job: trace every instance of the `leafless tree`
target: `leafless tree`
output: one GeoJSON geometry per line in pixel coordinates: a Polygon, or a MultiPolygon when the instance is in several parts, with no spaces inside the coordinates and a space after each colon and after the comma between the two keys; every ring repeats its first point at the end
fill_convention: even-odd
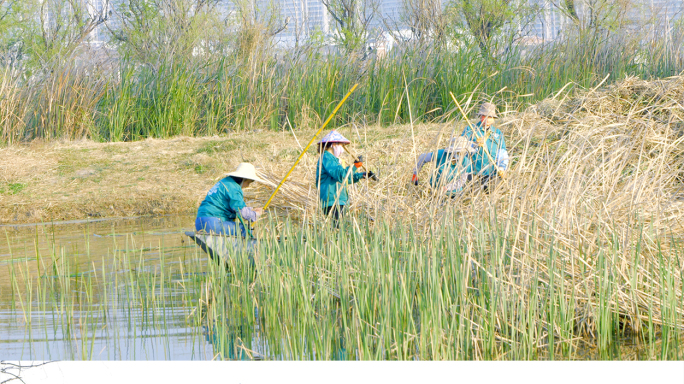
{"type": "Polygon", "coordinates": [[[239,27],[235,45],[236,51],[242,59],[249,63],[251,69],[256,70],[256,64],[263,61],[266,55],[270,54],[274,37],[287,28],[289,20],[281,20],[280,14],[280,10],[275,2],[257,4],[254,0],[242,0],[237,3],[237,16],[239,19],[239,27]]]}
{"type": "Polygon", "coordinates": [[[377,13],[378,5],[378,0],[321,0],[327,11],[335,22],[335,26],[333,36],[342,47],[346,53],[358,52],[365,49],[371,32],[371,25],[377,13]]]}
{"type": "Polygon", "coordinates": [[[520,38],[520,31],[524,30],[526,25],[531,23],[538,11],[537,7],[528,3],[511,0],[454,0],[451,6],[455,24],[461,20],[465,28],[478,46],[483,57],[496,62],[497,52],[508,52],[516,41],[520,38]]]}
{"type": "Polygon", "coordinates": [[[583,32],[588,32],[595,34],[602,30],[613,29],[619,29],[628,21],[626,16],[629,10],[636,6],[636,2],[632,0],[553,0],[552,5],[570,20],[583,32]]]}
{"type": "Polygon", "coordinates": [[[103,5],[99,10],[91,0],[30,0],[38,9],[39,23],[27,23],[24,32],[28,34],[27,45],[33,58],[38,61],[45,70],[55,65],[60,65],[70,59],[77,48],[87,40],[89,35],[99,26],[107,21],[108,0],[103,0],[103,5]]]}
{"type": "Polygon", "coordinates": [[[428,40],[434,42],[441,43],[445,36],[446,20],[442,0],[404,0],[401,18],[404,23],[412,31],[412,36],[422,43],[426,43],[428,40]]]}
{"type": "Polygon", "coordinates": [[[148,64],[155,68],[174,60],[182,60],[190,58],[204,45],[210,45],[220,40],[223,33],[220,17],[217,11],[218,0],[126,0],[118,5],[114,10],[120,21],[116,28],[110,28],[110,32],[124,54],[138,62],[148,64]]]}

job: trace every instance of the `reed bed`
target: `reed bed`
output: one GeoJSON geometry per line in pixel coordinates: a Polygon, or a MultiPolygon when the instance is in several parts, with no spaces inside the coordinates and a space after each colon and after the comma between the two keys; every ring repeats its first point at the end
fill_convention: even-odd
{"type": "Polygon", "coordinates": [[[210,135],[252,129],[312,128],[329,114],[336,103],[357,82],[362,84],[332,123],[340,125],[351,122],[384,125],[438,121],[454,108],[448,92],[463,96],[483,92],[492,96],[496,102],[518,109],[546,98],[570,82],[577,88],[593,86],[610,73],[609,84],[630,75],[650,79],[675,75],[684,69],[680,50],[682,33],[676,29],[668,38],[646,43],[636,36],[632,39],[610,38],[586,41],[572,34],[552,43],[533,46],[513,46],[494,61],[482,57],[476,46],[463,43],[458,48],[437,45],[400,47],[383,56],[372,55],[365,59],[324,52],[310,45],[288,51],[259,47],[265,51],[248,67],[238,53],[187,60],[176,57],[160,58],[162,65],[152,66],[122,58],[109,62],[102,67],[68,64],[28,79],[5,72],[0,90],[0,120],[3,124],[1,142],[8,143],[36,139],[79,139],[84,137],[102,141],[126,141],[182,135],[210,135]]]}
{"type": "Polygon", "coordinates": [[[145,243],[144,230],[134,234],[119,235],[114,231],[104,237],[111,239],[111,248],[91,248],[92,231],[85,229],[80,240],[64,244],[54,240],[55,228],[37,228],[33,244],[14,243],[7,237],[10,253],[1,261],[3,277],[0,281],[0,295],[3,312],[1,319],[6,330],[6,337],[3,341],[5,354],[17,358],[51,360],[59,359],[76,360],[139,360],[210,359],[213,355],[210,345],[203,347],[205,337],[196,304],[199,298],[206,271],[207,260],[200,251],[189,245],[167,245],[166,239],[145,243]]]}
{"type": "MultiPolygon", "coordinates": [[[[526,264],[507,247],[505,228],[487,217],[468,224],[481,231],[470,239],[447,223],[425,239],[415,229],[420,225],[407,221],[370,221],[352,214],[337,231],[319,217],[304,222],[276,219],[261,223],[256,265],[246,253],[234,252],[226,264],[212,262],[194,246],[174,247],[168,239],[145,244],[144,234],[111,235],[112,249],[106,252],[84,249],[56,245],[46,252],[30,245],[23,249],[29,257],[21,257],[20,244],[15,244],[10,262],[4,263],[11,286],[0,285],[0,297],[13,299],[2,306],[26,329],[19,358],[115,359],[241,359],[298,360],[611,359],[681,359],[680,327],[662,319],[676,320],[679,304],[663,285],[657,299],[648,304],[652,313],[637,330],[626,324],[622,303],[610,301],[620,288],[614,261],[620,259],[617,247],[607,250],[594,269],[586,268],[575,284],[596,285],[597,296],[584,302],[581,291],[575,294],[563,277],[571,260],[564,255],[563,246],[540,242],[530,236],[526,264]],[[585,325],[587,306],[591,307],[596,323],[585,325]]],[[[462,220],[459,213],[453,210],[444,218],[453,223],[462,220]]],[[[660,274],[672,268],[660,265],[660,274]]],[[[672,285],[672,277],[663,279],[672,285]]]]}
{"type": "MultiPolygon", "coordinates": [[[[684,322],[682,235],[684,136],[681,124],[684,78],[677,76],[650,82],[631,77],[613,85],[576,92],[567,87],[544,101],[518,112],[504,107],[497,126],[503,131],[512,157],[507,179],[499,181],[488,195],[474,181],[458,199],[446,199],[423,183],[417,187],[408,183],[417,154],[442,148],[453,134],[459,135],[466,123],[460,120],[430,129],[410,124],[386,131],[386,137],[367,138],[364,126],[348,125],[340,128],[357,143],[352,150],[364,154],[366,166],[379,172],[379,182],[364,181],[351,188],[349,212],[338,231],[318,212],[314,179],[316,156],[309,153],[273,204],[275,214],[258,224],[257,256],[236,252],[226,264],[209,263],[196,247],[172,258],[163,244],[153,246],[160,256],[151,263],[138,243],[113,246],[126,251],[92,257],[88,263],[70,263],[67,250],[54,247],[51,253],[8,265],[14,311],[28,320],[34,318],[36,305],[58,315],[64,337],[83,344],[73,356],[88,358],[105,319],[79,309],[108,299],[129,320],[129,329],[154,329],[162,342],[173,332],[169,317],[170,299],[179,300],[193,339],[207,336],[215,359],[334,359],[391,360],[503,359],[682,359],[680,343],[684,322]]],[[[290,164],[262,161],[260,175],[275,185],[290,164]]],[[[265,201],[271,189],[263,186],[249,191],[248,200],[265,201]]],[[[469,114],[488,95],[462,99],[469,114]]],[[[111,337],[117,341],[142,335],[119,330],[111,337]]],[[[430,169],[423,169],[420,178],[428,181],[430,169]]]]}
{"type": "MultiPolygon", "coordinates": [[[[339,253],[338,267],[354,259],[358,276],[343,283],[361,290],[359,279],[368,283],[366,296],[382,301],[387,294],[369,288],[382,286],[376,266],[364,264],[369,258],[396,259],[427,265],[405,273],[422,275],[432,262],[437,281],[455,257],[463,275],[446,277],[445,281],[427,288],[419,277],[408,285],[417,295],[408,294],[408,302],[446,290],[443,284],[455,281],[468,281],[459,293],[449,292],[452,299],[472,289],[482,292],[471,279],[474,274],[488,281],[487,308],[478,303],[471,310],[490,317],[467,317],[474,333],[486,322],[497,324],[490,331],[499,344],[520,345],[522,334],[535,328],[529,345],[547,345],[551,339],[570,341],[577,337],[589,337],[605,348],[619,331],[643,335],[678,333],[684,328],[681,249],[684,200],[683,170],[684,134],[681,125],[684,78],[674,77],[652,82],[631,78],[601,90],[593,89],[578,93],[560,93],[520,113],[507,112],[497,125],[506,134],[512,165],[507,180],[501,180],[489,195],[474,183],[459,199],[445,199],[425,186],[415,187],[408,183],[416,154],[443,147],[453,133],[459,134],[466,123],[447,124],[437,132],[413,132],[404,128],[402,136],[373,143],[362,148],[369,166],[380,171],[379,183],[368,182],[351,188],[351,217],[348,229],[355,234],[339,235],[344,241],[311,245],[311,251],[323,258],[339,253]],[[542,307],[534,326],[520,321],[542,307]],[[382,241],[363,239],[365,233],[385,233],[382,241]]],[[[315,217],[317,209],[312,160],[305,177],[285,185],[285,192],[275,206],[291,210],[293,204],[305,217],[315,217]]],[[[276,184],[281,168],[264,171],[262,176],[276,184]]],[[[325,280],[335,274],[325,269],[310,279],[325,280]]],[[[425,169],[421,179],[430,179],[425,169]]]]}

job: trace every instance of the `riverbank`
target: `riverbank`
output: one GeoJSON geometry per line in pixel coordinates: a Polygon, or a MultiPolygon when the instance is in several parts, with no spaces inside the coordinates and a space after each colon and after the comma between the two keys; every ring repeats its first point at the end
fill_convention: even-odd
{"type": "MultiPolygon", "coordinates": [[[[281,132],[263,131],[233,133],[228,135],[196,138],[150,139],[134,142],[101,143],[88,140],[48,142],[36,142],[0,148],[0,224],[15,224],[96,218],[193,213],[211,186],[224,174],[233,170],[241,162],[252,162],[262,171],[272,172],[274,177],[280,177],[294,161],[315,131],[304,130],[294,134],[290,131],[281,132]]],[[[410,128],[399,126],[390,128],[367,127],[359,134],[380,141],[410,134],[410,128]]],[[[294,174],[295,178],[304,179],[306,170],[315,166],[316,152],[312,147],[294,174]]],[[[262,204],[263,196],[270,190],[264,187],[247,189],[246,199],[262,204]]],[[[438,129],[435,125],[423,125],[418,136],[423,137],[438,129]]],[[[352,147],[364,146],[356,142],[352,147]]]]}
{"type": "Polygon", "coordinates": [[[20,223],[125,216],[156,215],[189,212],[196,208],[198,201],[215,180],[234,159],[209,153],[202,153],[204,149],[219,145],[227,146],[240,141],[234,138],[196,138],[181,137],[167,140],[150,139],[137,142],[109,143],[98,143],[91,141],[45,143],[35,142],[29,145],[14,145],[0,150],[0,223],[20,223]]]}
{"type": "MultiPolygon", "coordinates": [[[[550,223],[564,222],[568,233],[591,230],[593,223],[620,223],[630,228],[635,214],[654,228],[682,233],[681,218],[684,213],[684,198],[682,194],[684,137],[682,107],[677,102],[684,94],[684,77],[674,77],[652,82],[629,78],[614,86],[582,92],[568,92],[518,111],[502,106],[496,125],[504,134],[511,159],[507,180],[487,195],[477,188],[470,188],[462,198],[451,203],[466,216],[478,217],[492,209],[512,217],[524,212],[531,218],[545,217],[550,223]]],[[[94,218],[173,214],[192,214],[214,182],[242,162],[252,162],[271,186],[257,184],[244,192],[248,204],[263,205],[274,187],[289,170],[316,129],[279,130],[260,130],[236,132],[210,137],[182,137],[125,142],[103,143],[88,141],[33,142],[0,148],[0,223],[13,224],[94,218]]],[[[351,189],[348,209],[377,217],[381,214],[391,221],[397,218],[420,217],[441,204],[425,182],[429,177],[429,168],[419,174],[422,184],[416,188],[408,183],[418,154],[443,148],[451,136],[460,132],[467,125],[460,121],[456,123],[409,125],[397,125],[389,127],[350,125],[338,128],[352,141],[351,153],[364,155],[366,166],[379,174],[379,181],[362,183],[351,189]]],[[[318,157],[314,148],[310,148],[273,202],[272,208],[295,211],[300,215],[316,214],[315,165],[318,157]]],[[[465,106],[471,116],[475,103],[465,106]]],[[[344,161],[351,162],[351,156],[344,154],[344,161]]]]}

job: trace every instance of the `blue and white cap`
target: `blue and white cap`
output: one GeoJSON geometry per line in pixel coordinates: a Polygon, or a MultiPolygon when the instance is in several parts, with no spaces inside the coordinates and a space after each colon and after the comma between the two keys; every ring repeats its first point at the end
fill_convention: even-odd
{"type": "Polygon", "coordinates": [[[332,130],[319,141],[318,144],[334,143],[345,144],[349,144],[352,142],[347,139],[341,134],[335,130],[332,130]]]}

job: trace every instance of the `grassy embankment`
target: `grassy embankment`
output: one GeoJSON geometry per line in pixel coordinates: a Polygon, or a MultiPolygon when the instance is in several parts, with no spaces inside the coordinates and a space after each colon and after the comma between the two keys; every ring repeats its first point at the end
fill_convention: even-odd
{"type": "MultiPolygon", "coordinates": [[[[94,218],[185,213],[192,213],[213,183],[224,174],[233,170],[242,161],[252,162],[262,169],[282,172],[295,161],[301,150],[298,141],[304,146],[315,130],[302,130],[293,135],[291,131],[238,133],[202,138],[180,137],[172,139],[150,139],[134,142],[99,143],[88,140],[74,141],[34,142],[29,145],[14,145],[0,149],[0,223],[13,224],[94,218]]],[[[374,142],[383,143],[392,138],[406,138],[411,130],[403,125],[389,128],[367,127],[364,133],[374,142]]],[[[311,150],[294,174],[295,179],[304,179],[317,158],[315,150],[311,150]]],[[[432,135],[438,127],[434,125],[422,125],[420,137],[432,135]]],[[[250,189],[245,192],[249,201],[255,201],[255,192],[266,193],[264,189],[250,189]]],[[[281,195],[276,201],[277,206],[285,203],[281,195]]]]}

